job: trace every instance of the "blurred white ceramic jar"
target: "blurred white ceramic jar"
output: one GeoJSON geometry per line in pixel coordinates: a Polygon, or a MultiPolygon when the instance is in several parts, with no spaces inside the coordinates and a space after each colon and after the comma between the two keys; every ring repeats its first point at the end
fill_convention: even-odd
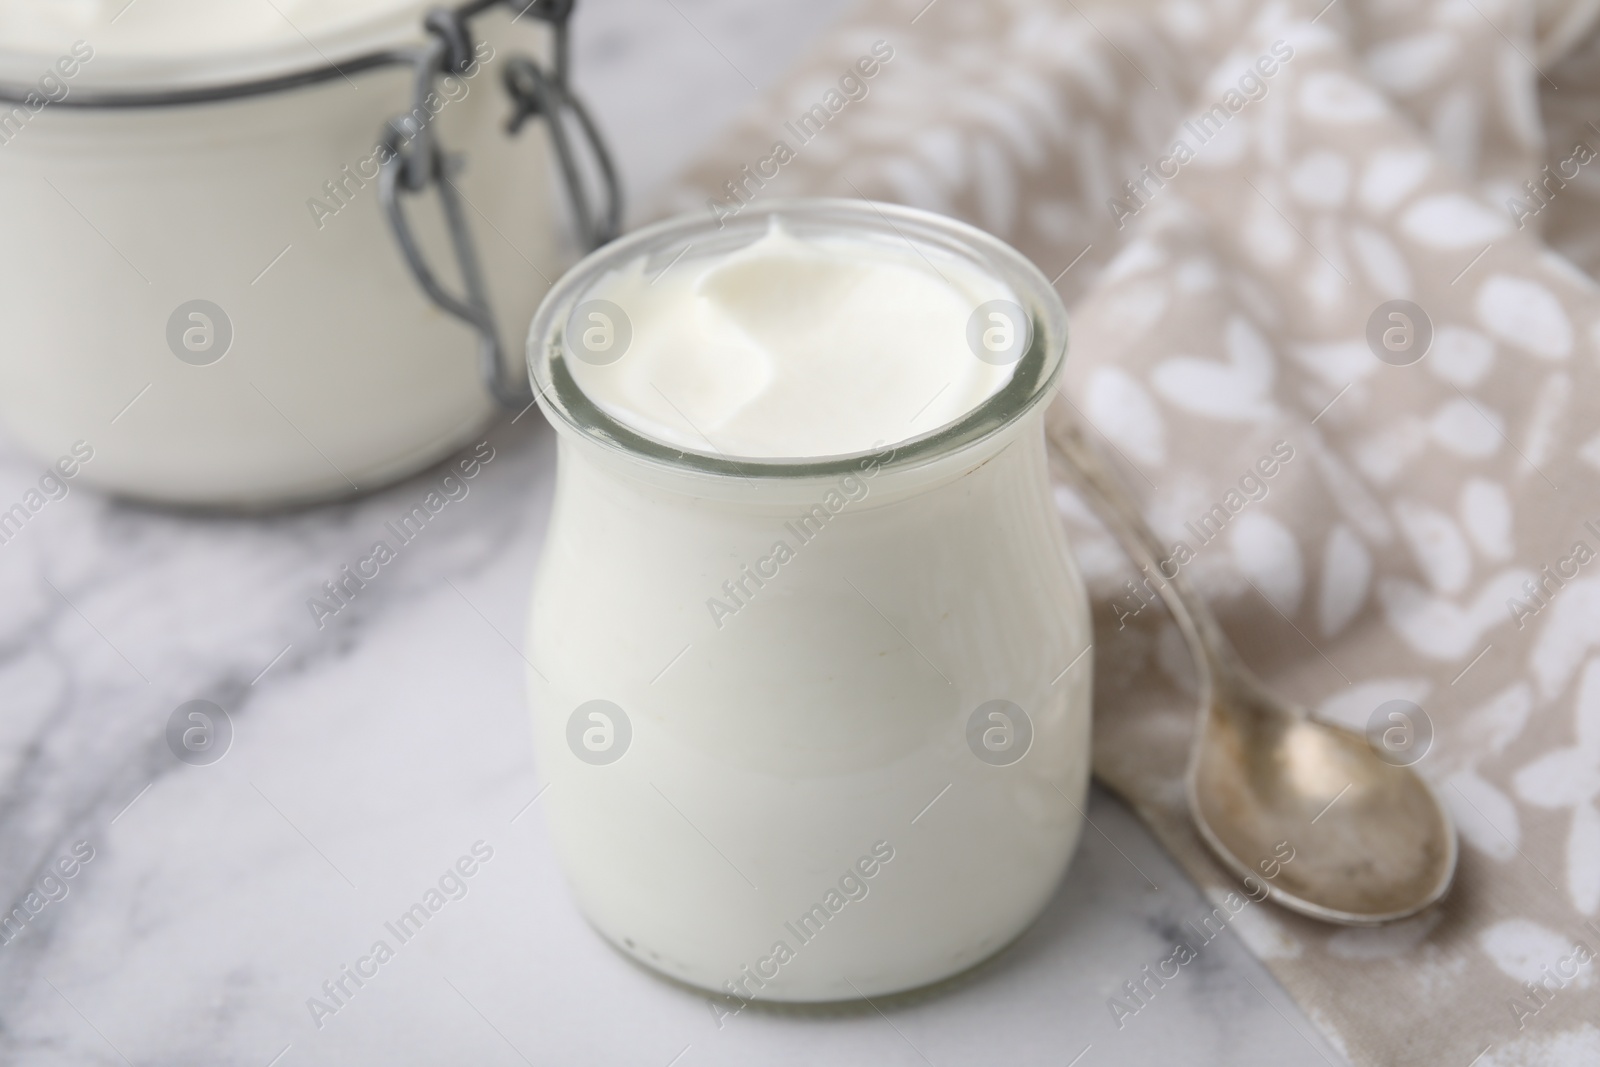
{"type": "MultiPolygon", "coordinates": [[[[514,108],[502,81],[521,53],[565,63],[564,25],[571,2],[468,2],[427,31],[420,0],[137,0],[17,0],[0,7],[0,179],[0,346],[0,423],[24,447],[47,462],[82,440],[95,448],[81,479],[120,494],[189,506],[264,507],[353,493],[400,477],[452,451],[477,433],[495,405],[485,382],[485,336],[518,336],[548,284],[579,249],[551,174],[549,129],[543,120],[506,133],[514,108]],[[480,331],[440,309],[408,269],[380,197],[382,165],[396,146],[419,160],[397,179],[403,219],[414,221],[417,257],[432,263],[480,331]],[[447,225],[444,194],[478,236],[466,278],[447,225]],[[391,146],[380,147],[395,116],[407,116],[391,146]],[[428,175],[436,145],[453,162],[428,175]],[[435,65],[423,85],[415,65],[431,53],[435,65]]],[[[526,381],[509,360],[497,375],[502,392],[515,395],[526,381]]]]}
{"type": "Polygon", "coordinates": [[[925,212],[858,201],[798,201],[750,205],[735,221],[683,218],[633,234],[579,264],[550,294],[533,322],[529,353],[542,407],[560,434],[557,494],[531,602],[529,681],[546,816],[580,908],[622,950],[677,979],[743,999],[819,1001],[871,996],[936,981],[1001,950],[1044,909],[1078,840],[1089,770],[1090,678],[1088,604],[1049,491],[1041,418],[1065,358],[1066,314],[1048,282],[1016,252],[972,228],[925,212]]]}

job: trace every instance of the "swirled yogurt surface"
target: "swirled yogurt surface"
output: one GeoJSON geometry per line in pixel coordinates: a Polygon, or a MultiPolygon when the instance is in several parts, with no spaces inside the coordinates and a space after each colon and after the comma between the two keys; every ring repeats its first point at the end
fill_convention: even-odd
{"type": "Polygon", "coordinates": [[[669,264],[637,259],[600,279],[578,306],[569,351],[586,328],[616,326],[590,316],[590,301],[608,301],[626,315],[627,349],[612,362],[569,361],[579,388],[606,413],[647,436],[687,450],[745,457],[819,457],[859,452],[919,436],[962,416],[1006,384],[1013,367],[978,359],[968,339],[974,311],[990,300],[1015,300],[1007,285],[962,259],[894,237],[796,235],[777,220],[764,236],[733,253],[697,256],[693,247],[669,264]]]}

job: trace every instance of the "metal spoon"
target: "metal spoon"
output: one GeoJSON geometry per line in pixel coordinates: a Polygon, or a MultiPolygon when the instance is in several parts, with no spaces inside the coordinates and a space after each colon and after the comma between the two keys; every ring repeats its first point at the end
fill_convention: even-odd
{"type": "Polygon", "coordinates": [[[1084,435],[1067,406],[1057,402],[1046,416],[1049,442],[1067,462],[1081,490],[1134,563],[1150,574],[1195,659],[1202,701],[1186,774],[1188,801],[1196,827],[1212,852],[1238,876],[1254,878],[1280,906],[1320,920],[1351,925],[1375,925],[1411,916],[1441,899],[1450,888],[1459,852],[1453,823],[1431,788],[1408,767],[1387,763],[1361,734],[1311,720],[1303,710],[1276,697],[1244,666],[1207,606],[1180,571],[1169,578],[1158,565],[1170,555],[1145,522],[1129,491],[1084,435]],[[1285,864],[1277,850],[1286,841],[1294,858],[1285,864]]]}

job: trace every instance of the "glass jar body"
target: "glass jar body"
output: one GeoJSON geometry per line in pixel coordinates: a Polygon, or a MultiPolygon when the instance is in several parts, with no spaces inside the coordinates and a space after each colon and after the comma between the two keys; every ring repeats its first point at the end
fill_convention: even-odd
{"type": "Polygon", "coordinates": [[[693,985],[746,998],[824,1002],[913,988],[964,970],[1003,947],[1041,913],[1078,840],[1090,755],[1090,633],[1087,599],[1049,493],[1039,409],[979,443],[906,470],[884,467],[892,454],[863,460],[851,473],[818,478],[678,478],[563,433],[555,505],[531,604],[529,675],[546,819],[581,910],[604,936],[648,965],[693,985]]]}

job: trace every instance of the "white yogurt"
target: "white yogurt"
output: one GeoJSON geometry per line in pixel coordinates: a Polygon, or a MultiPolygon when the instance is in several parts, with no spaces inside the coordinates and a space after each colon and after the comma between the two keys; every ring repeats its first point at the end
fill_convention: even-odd
{"type": "Polygon", "coordinates": [[[1050,499],[1040,418],[1064,348],[1064,313],[1044,279],[1011,250],[961,225],[914,210],[827,200],[753,208],[724,230],[703,219],[679,220],[627,238],[575,268],[539,310],[530,346],[546,412],[561,433],[557,501],[535,584],[528,659],[546,818],[580,907],[601,933],[630,954],[678,979],[745,999],[834,1000],[909,988],[962,970],[1005,946],[1045,907],[1076,844],[1088,774],[1090,674],[1089,637],[1087,602],[1050,499]],[[977,360],[964,338],[974,310],[995,297],[1026,306],[1038,324],[1037,348],[1013,368],[977,360]],[[622,308],[633,336],[621,359],[600,368],[575,361],[561,342],[574,309],[599,298],[622,308]],[[763,215],[781,215],[788,232],[768,230],[763,215]],[[660,274],[687,242],[693,249],[660,274]]]}
{"type": "Polygon", "coordinates": [[[650,436],[690,449],[753,457],[816,457],[863,451],[910,437],[955,419],[1001,388],[1012,368],[976,360],[966,342],[966,323],[976,305],[1013,296],[1004,284],[965,261],[940,256],[937,263],[905,241],[835,237],[795,238],[775,219],[769,234],[732,254],[686,258],[663,269],[638,257],[597,284],[588,298],[608,300],[627,310],[633,333],[624,358],[602,365],[578,361],[572,367],[580,388],[609,414],[650,436]]]}

